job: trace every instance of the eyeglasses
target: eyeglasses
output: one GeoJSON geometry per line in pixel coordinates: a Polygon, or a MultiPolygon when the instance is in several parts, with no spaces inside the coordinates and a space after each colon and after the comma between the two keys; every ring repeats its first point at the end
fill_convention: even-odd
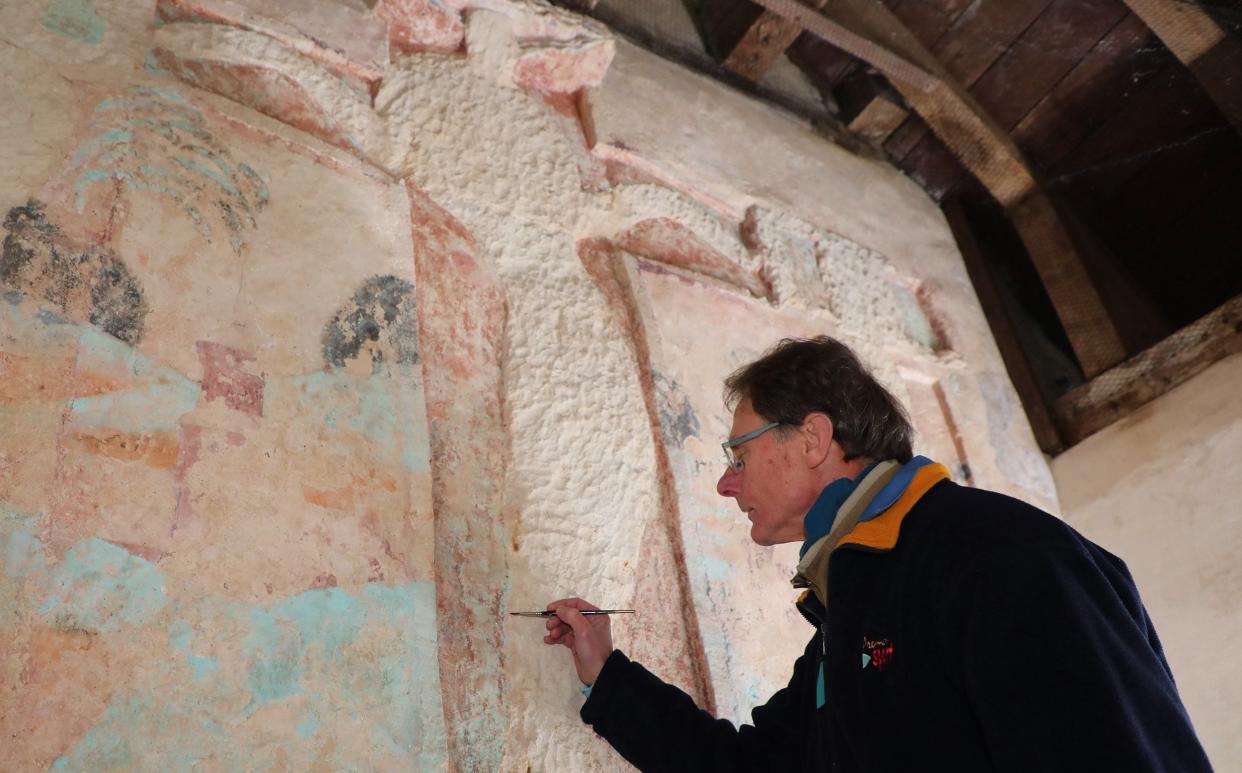
{"type": "Polygon", "coordinates": [[[733,449],[753,439],[774,428],[781,426],[779,422],[770,422],[754,430],[722,442],[721,446],[724,452],[728,466],[733,471],[739,473],[744,469],[744,462],[736,458],[733,453],[733,449]]]}

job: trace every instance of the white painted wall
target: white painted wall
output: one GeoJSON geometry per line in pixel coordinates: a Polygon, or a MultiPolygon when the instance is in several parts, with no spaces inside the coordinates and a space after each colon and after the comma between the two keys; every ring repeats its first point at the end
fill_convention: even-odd
{"type": "Polygon", "coordinates": [[[1242,395],[1242,355],[1235,355],[1059,456],[1051,465],[1067,522],[1127,562],[1158,631],[1189,713],[1217,771],[1242,770],[1242,661],[1237,657],[1242,643],[1242,510],[1234,497],[1242,495],[1242,395]]]}

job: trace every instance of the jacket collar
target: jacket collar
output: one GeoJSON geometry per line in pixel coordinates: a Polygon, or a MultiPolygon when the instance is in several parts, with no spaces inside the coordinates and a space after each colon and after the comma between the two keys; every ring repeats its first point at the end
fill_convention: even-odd
{"type": "Polygon", "coordinates": [[[805,539],[799,554],[802,558],[819,541],[839,527],[844,504],[849,500],[857,498],[856,493],[870,474],[879,465],[895,465],[895,462],[874,462],[853,478],[842,477],[825,486],[803,520],[805,539]]]}
{"type": "Polygon", "coordinates": [[[903,520],[923,496],[939,482],[950,478],[948,468],[919,455],[908,462],[880,492],[865,509],[856,526],[838,543],[837,547],[852,546],[874,552],[888,552],[897,545],[903,520]]]}
{"type": "Polygon", "coordinates": [[[826,604],[828,564],[832,554],[838,547],[851,546],[857,549],[873,552],[887,552],[896,545],[905,516],[928,490],[938,482],[949,477],[948,469],[920,455],[904,465],[891,460],[874,464],[858,481],[849,481],[852,491],[840,505],[828,534],[804,547],[792,584],[796,587],[811,589],[820,604],[826,604]]]}

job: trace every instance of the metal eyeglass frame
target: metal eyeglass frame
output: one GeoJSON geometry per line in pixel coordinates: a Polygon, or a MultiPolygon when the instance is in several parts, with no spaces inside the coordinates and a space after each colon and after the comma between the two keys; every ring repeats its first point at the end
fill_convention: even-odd
{"type": "Polygon", "coordinates": [[[725,441],[721,445],[729,468],[736,473],[740,473],[745,465],[733,456],[732,449],[748,441],[753,439],[774,428],[781,426],[780,422],[770,422],[756,429],[725,441]]]}

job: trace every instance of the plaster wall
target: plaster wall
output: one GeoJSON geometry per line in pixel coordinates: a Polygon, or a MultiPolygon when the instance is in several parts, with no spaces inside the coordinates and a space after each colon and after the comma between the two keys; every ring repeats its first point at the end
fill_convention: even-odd
{"type": "Polygon", "coordinates": [[[1242,634],[1242,516],[1233,498],[1242,490],[1242,476],[1235,462],[1242,457],[1242,408],[1236,388],[1242,376],[1242,356],[1232,356],[1054,459],[1052,467],[1067,522],[1127,562],[1157,629],[1190,716],[1216,770],[1234,770],[1242,766],[1242,667],[1232,655],[1242,634]]]}
{"type": "Polygon", "coordinates": [[[786,584],[796,550],[761,550],[747,541],[745,521],[712,490],[728,416],[718,394],[722,377],[784,335],[834,334],[855,346],[911,409],[923,452],[947,463],[960,481],[1009,492],[1056,511],[1056,496],[937,208],[903,176],[834,148],[798,122],[616,40],[593,23],[534,0],[403,0],[377,3],[196,0],[19,0],[0,31],[0,71],[10,109],[0,116],[0,205],[7,214],[0,277],[0,678],[3,769],[209,768],[620,769],[618,758],[576,719],[581,699],[566,654],[542,646],[539,623],[503,615],[570,594],[642,612],[614,625],[617,644],[721,715],[737,721],[783,683],[806,631],[786,584]]]}

